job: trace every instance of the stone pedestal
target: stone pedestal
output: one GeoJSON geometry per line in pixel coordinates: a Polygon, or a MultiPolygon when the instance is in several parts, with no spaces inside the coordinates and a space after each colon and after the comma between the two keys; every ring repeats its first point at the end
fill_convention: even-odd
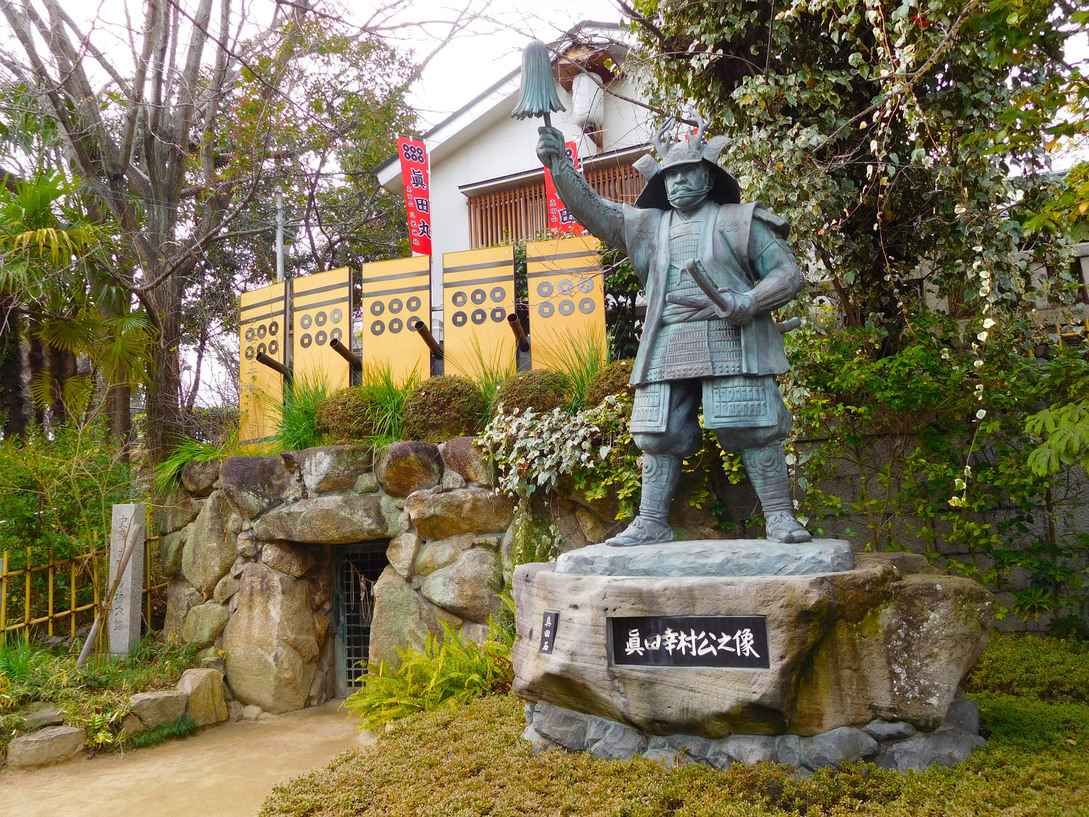
{"type": "Polygon", "coordinates": [[[932,572],[924,558],[905,554],[860,554],[855,565],[847,543],[827,540],[790,546],[749,540],[588,549],[567,554],[556,564],[522,565],[514,574],[518,637],[512,653],[515,672],[514,691],[527,700],[606,719],[648,736],[690,736],[718,741],[733,735],[821,735],[843,727],[861,728],[876,721],[905,724],[928,733],[942,726],[960,684],[982,653],[993,614],[993,600],[977,582],[932,572]],[[747,628],[757,635],[756,641],[742,637],[747,628]],[[639,575],[600,575],[628,571],[639,575]]]}

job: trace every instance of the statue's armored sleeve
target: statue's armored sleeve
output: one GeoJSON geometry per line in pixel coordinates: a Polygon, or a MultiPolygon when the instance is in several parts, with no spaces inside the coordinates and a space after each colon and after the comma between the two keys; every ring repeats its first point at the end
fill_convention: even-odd
{"type": "Polygon", "coordinates": [[[764,312],[779,308],[793,299],[804,286],[804,277],[785,239],[789,231],[787,221],[758,206],[753,215],[748,250],[751,267],[758,280],[751,293],[757,300],[757,311],[764,312]]]}
{"type": "Polygon", "coordinates": [[[590,233],[617,248],[627,251],[623,239],[623,221],[622,206],[618,203],[602,198],[575,168],[572,163],[566,160],[559,160],[551,163],[549,167],[557,190],[565,205],[580,223],[588,229],[590,233]]]}

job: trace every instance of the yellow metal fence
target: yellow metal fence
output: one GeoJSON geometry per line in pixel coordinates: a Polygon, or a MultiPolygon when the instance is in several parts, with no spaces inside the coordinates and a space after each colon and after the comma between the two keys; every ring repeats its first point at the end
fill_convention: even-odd
{"type": "MultiPolygon", "coordinates": [[[[0,636],[31,631],[36,635],[53,636],[75,636],[79,629],[90,624],[105,591],[108,563],[108,548],[101,546],[86,555],[57,559],[51,554],[42,554],[29,548],[24,551],[3,551],[0,555],[0,636]]],[[[144,547],[144,569],[143,614],[145,623],[150,629],[156,597],[164,592],[167,585],[158,566],[158,537],[148,537],[144,547]]]]}

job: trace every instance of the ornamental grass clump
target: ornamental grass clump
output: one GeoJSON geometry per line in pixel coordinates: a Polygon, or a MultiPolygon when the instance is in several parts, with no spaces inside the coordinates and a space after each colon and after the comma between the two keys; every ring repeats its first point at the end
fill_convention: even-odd
{"type": "Polygon", "coordinates": [[[405,379],[397,380],[388,365],[384,367],[368,367],[364,369],[361,385],[339,390],[325,399],[317,408],[316,420],[319,430],[331,440],[338,442],[365,442],[377,444],[389,443],[404,438],[402,425],[406,401],[421,382],[415,370],[405,379]]]}
{"type": "Polygon", "coordinates": [[[480,430],[488,405],[479,387],[469,379],[458,376],[440,376],[427,379],[415,389],[405,402],[403,409],[402,430],[405,439],[430,442],[441,442],[458,437],[474,435],[480,430]]]}

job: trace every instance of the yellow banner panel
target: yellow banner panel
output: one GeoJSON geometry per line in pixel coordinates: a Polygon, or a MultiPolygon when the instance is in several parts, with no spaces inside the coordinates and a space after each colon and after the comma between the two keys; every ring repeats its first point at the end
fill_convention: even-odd
{"type": "Polygon", "coordinates": [[[365,371],[369,368],[388,369],[396,382],[404,382],[414,371],[422,380],[430,376],[430,350],[417,332],[416,322],[421,321],[429,330],[431,310],[430,259],[427,255],[362,265],[362,298],[363,332],[361,356],[365,371]]]}
{"type": "Polygon", "coordinates": [[[476,377],[484,371],[513,370],[516,364],[516,340],[507,323],[507,316],[515,311],[514,259],[512,246],[443,254],[444,342],[445,373],[476,377]]]}
{"type": "Polygon", "coordinates": [[[239,426],[240,442],[245,445],[254,445],[266,441],[275,433],[283,394],[282,378],[279,373],[257,361],[257,354],[262,352],[279,363],[284,364],[285,288],[282,282],[241,294],[240,321],[240,377],[239,426]]]}
{"type": "Polygon", "coordinates": [[[348,362],[328,345],[333,338],[350,347],[352,308],[351,274],[349,268],[341,268],[295,279],[292,283],[293,341],[293,371],[296,382],[314,383],[325,382],[330,393],[350,385],[350,368],[348,362]]]}
{"type": "Polygon", "coordinates": [[[527,268],[532,364],[534,368],[561,369],[560,361],[590,350],[605,350],[606,344],[603,275],[598,259],[600,244],[594,237],[584,236],[527,243],[527,268]]]}

